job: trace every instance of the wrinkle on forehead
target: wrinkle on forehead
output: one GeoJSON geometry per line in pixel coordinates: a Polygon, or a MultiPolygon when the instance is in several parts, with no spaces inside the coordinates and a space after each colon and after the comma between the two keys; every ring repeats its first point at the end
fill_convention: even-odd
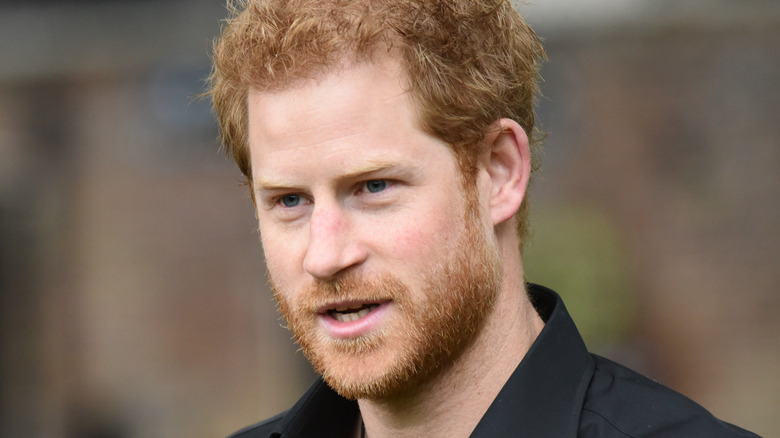
{"type": "MultiPolygon", "coordinates": [[[[393,105],[392,101],[398,99],[407,99],[406,105],[413,105],[404,84],[403,70],[398,62],[391,58],[375,59],[372,63],[362,63],[347,65],[344,70],[332,72],[321,78],[300,82],[291,88],[269,93],[251,89],[248,95],[250,125],[250,141],[257,140],[271,141],[278,144],[287,142],[292,131],[304,133],[313,127],[322,131],[323,141],[330,137],[344,137],[360,131],[378,108],[369,103],[379,101],[393,105]],[[359,87],[339,87],[335,85],[346,77],[354,74],[365,75],[366,80],[361,82],[359,87]],[[330,113],[322,113],[317,102],[330,102],[334,110],[330,113]],[[262,126],[257,125],[257,121],[262,121],[262,126]],[[387,78],[396,79],[388,82],[387,78]],[[341,114],[337,119],[334,114],[341,114]]],[[[417,112],[411,111],[403,113],[410,115],[417,112]]]]}

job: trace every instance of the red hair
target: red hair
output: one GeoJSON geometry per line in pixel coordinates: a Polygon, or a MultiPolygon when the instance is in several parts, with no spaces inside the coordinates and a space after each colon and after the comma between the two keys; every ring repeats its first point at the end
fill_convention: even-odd
{"type": "MultiPolygon", "coordinates": [[[[242,0],[230,6],[230,14],[214,47],[214,66],[210,81],[210,92],[219,125],[222,144],[233,157],[251,185],[252,178],[248,142],[247,96],[249,89],[270,92],[290,87],[302,81],[319,78],[346,63],[371,61],[372,57],[389,53],[400,61],[407,74],[407,85],[417,109],[421,128],[450,144],[467,179],[476,173],[475,161],[483,138],[500,118],[512,118],[523,127],[531,140],[532,152],[538,148],[534,107],[538,89],[538,68],[545,55],[540,40],[507,0],[443,0],[439,1],[385,0],[242,0]]],[[[525,200],[519,214],[518,225],[521,243],[526,234],[527,206],[525,200]]]]}

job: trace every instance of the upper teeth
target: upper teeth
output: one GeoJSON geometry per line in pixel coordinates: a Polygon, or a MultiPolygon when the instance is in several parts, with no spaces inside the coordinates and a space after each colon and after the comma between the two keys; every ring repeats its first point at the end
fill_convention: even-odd
{"type": "Polygon", "coordinates": [[[371,304],[367,306],[361,305],[353,305],[335,308],[331,314],[337,321],[344,322],[357,321],[365,316],[378,306],[378,304],[371,304]],[[344,313],[349,310],[358,310],[354,312],[344,313]]]}
{"type": "Polygon", "coordinates": [[[361,304],[356,304],[354,305],[344,306],[335,308],[334,310],[338,312],[343,312],[349,310],[355,310],[360,309],[365,306],[361,304]]]}

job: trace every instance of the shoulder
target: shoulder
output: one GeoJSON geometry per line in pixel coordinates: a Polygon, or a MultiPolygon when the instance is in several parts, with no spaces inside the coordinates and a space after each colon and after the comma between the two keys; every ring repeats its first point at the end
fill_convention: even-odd
{"type": "Polygon", "coordinates": [[[594,355],[595,371],[587,393],[580,423],[580,431],[585,436],[616,437],[659,437],[664,436],[687,437],[756,437],[756,435],[719,420],[701,406],[679,393],[610,360],[594,355]]]}
{"type": "Polygon", "coordinates": [[[275,430],[285,416],[287,412],[283,412],[275,416],[250,426],[244,428],[232,434],[227,438],[270,438],[279,436],[279,433],[275,430]]]}

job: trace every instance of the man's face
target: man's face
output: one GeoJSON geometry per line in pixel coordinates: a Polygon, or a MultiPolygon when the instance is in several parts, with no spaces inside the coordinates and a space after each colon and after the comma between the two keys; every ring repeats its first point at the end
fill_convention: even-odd
{"type": "Polygon", "coordinates": [[[456,161],[448,145],[419,129],[409,96],[402,87],[400,69],[395,62],[356,65],[321,79],[272,94],[249,93],[249,136],[257,213],[269,274],[281,310],[304,353],[328,384],[344,396],[352,398],[376,398],[397,394],[413,387],[456,359],[480,329],[490,311],[500,280],[497,250],[481,217],[466,214],[468,207],[481,211],[474,186],[465,191],[456,161]]]}

